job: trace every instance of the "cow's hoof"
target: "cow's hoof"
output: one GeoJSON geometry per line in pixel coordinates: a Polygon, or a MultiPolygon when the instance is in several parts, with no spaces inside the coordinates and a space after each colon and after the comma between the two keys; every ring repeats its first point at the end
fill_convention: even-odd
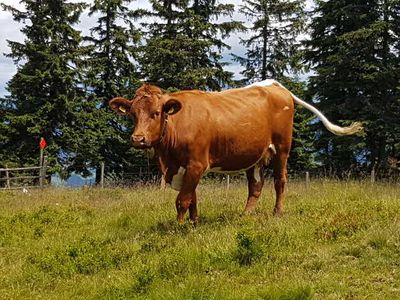
{"type": "Polygon", "coordinates": [[[191,224],[195,227],[199,224],[199,217],[197,217],[193,219],[190,219],[191,224]]]}
{"type": "Polygon", "coordinates": [[[247,209],[243,211],[243,215],[247,216],[252,214],[254,211],[254,209],[247,209]]]}
{"type": "Polygon", "coordinates": [[[241,214],[242,217],[249,216],[253,214],[254,212],[254,208],[246,208],[241,214]]]}
{"type": "Polygon", "coordinates": [[[282,217],[284,213],[282,209],[274,209],[273,211],[273,215],[276,217],[282,217]]]}

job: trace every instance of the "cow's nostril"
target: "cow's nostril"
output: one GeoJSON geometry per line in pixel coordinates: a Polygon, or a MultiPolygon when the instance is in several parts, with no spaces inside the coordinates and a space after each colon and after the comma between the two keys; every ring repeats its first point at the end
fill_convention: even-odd
{"type": "Polygon", "coordinates": [[[145,141],[145,137],[142,135],[133,135],[131,138],[132,142],[135,143],[144,143],[145,141]]]}

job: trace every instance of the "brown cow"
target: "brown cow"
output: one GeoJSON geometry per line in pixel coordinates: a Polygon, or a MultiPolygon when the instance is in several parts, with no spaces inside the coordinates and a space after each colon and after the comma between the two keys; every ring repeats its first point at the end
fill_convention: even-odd
{"type": "Polygon", "coordinates": [[[314,107],[302,101],[277,82],[273,80],[268,80],[243,88],[227,90],[222,92],[206,92],[195,90],[163,94],[158,87],[146,84],[137,90],[135,97],[132,101],[122,98],[115,98],[110,101],[111,108],[120,115],[130,115],[134,120],[135,126],[131,139],[134,147],[139,149],[154,148],[159,157],[162,172],[164,173],[166,182],[179,192],[176,201],[177,216],[178,222],[182,223],[187,209],[192,222],[198,222],[196,191],[195,191],[201,177],[205,172],[212,171],[224,172],[245,171],[248,179],[248,195],[245,213],[250,213],[255,207],[264,183],[263,169],[273,157],[273,170],[276,194],[274,214],[279,215],[283,212],[283,197],[284,187],[287,180],[287,161],[292,141],[294,102],[307,108],[319,117],[328,130],[338,135],[349,135],[361,130],[361,124],[355,123],[349,127],[340,127],[331,123],[314,107]]]}

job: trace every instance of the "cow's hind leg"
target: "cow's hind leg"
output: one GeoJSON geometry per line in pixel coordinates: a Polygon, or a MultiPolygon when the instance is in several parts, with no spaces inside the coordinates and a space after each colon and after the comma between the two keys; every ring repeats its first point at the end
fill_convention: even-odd
{"type": "Polygon", "coordinates": [[[195,224],[197,224],[198,220],[197,203],[197,198],[196,191],[194,191],[192,195],[192,199],[190,204],[189,207],[189,216],[191,221],[195,224]]]}
{"type": "Polygon", "coordinates": [[[201,164],[190,164],[187,168],[183,178],[182,186],[176,200],[177,219],[180,224],[184,223],[184,217],[188,209],[189,211],[191,222],[198,223],[197,206],[197,199],[195,190],[198,184],[204,169],[201,164]]]}
{"type": "Polygon", "coordinates": [[[278,216],[282,215],[283,211],[284,193],[285,185],[287,181],[287,163],[290,146],[286,149],[279,149],[274,159],[274,185],[276,193],[276,201],[275,206],[273,211],[274,215],[278,215],[278,216]]]}
{"type": "Polygon", "coordinates": [[[244,212],[246,214],[248,214],[252,212],[256,206],[258,198],[260,197],[264,182],[264,179],[263,168],[258,166],[254,166],[246,171],[246,174],[248,182],[248,197],[244,212]]]}

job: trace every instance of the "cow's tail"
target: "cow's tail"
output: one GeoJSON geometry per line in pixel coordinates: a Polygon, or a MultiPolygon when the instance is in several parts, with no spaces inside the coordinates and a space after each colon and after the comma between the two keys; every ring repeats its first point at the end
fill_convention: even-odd
{"type": "MultiPolygon", "coordinates": [[[[359,122],[355,122],[350,125],[351,126],[345,127],[341,127],[334,124],[329,121],[318,109],[302,100],[289,91],[291,94],[296,104],[300,105],[314,113],[322,122],[327,129],[331,132],[336,135],[350,135],[354,134],[363,130],[362,124],[359,122]]],[[[275,81],[277,84],[286,89],[283,85],[276,81],[275,81]]]]}

